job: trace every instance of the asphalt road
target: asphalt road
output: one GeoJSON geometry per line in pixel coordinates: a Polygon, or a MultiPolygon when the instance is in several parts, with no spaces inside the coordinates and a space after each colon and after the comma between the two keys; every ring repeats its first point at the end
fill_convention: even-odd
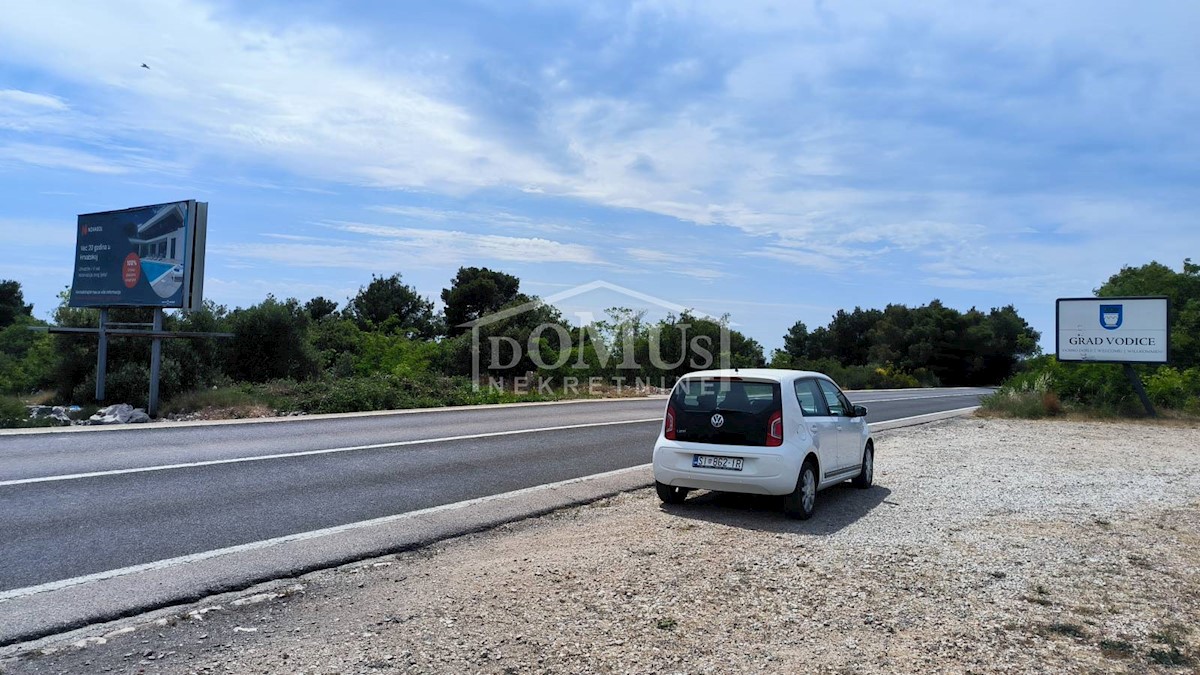
{"type": "MultiPolygon", "coordinates": [[[[550,405],[517,406],[224,425],[168,426],[0,437],[0,592],[201,552],[400,513],[648,463],[664,405],[663,399],[627,399],[550,405]]],[[[849,392],[852,400],[870,407],[869,421],[879,422],[975,405],[985,389],[849,392]]]]}

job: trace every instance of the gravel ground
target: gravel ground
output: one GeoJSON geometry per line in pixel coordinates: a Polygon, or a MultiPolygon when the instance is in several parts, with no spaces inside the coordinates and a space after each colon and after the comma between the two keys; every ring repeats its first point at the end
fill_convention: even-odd
{"type": "Polygon", "coordinates": [[[0,662],[0,672],[297,673],[578,673],[850,671],[1196,672],[1200,665],[1200,427],[1186,424],[1035,422],[964,418],[879,434],[875,487],[865,492],[845,485],[820,493],[815,519],[800,523],[784,519],[770,500],[700,493],[679,507],[662,507],[649,489],[405,553],[216,599],[153,620],[143,619],[0,662]]]}

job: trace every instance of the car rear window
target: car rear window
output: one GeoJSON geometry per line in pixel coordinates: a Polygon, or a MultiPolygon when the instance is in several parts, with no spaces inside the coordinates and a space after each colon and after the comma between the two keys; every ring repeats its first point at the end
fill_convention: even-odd
{"type": "Polygon", "coordinates": [[[684,410],[711,412],[719,409],[749,412],[770,406],[778,397],[779,384],[768,382],[751,382],[720,380],[693,380],[682,382],[676,391],[676,400],[684,410]]]}
{"type": "Polygon", "coordinates": [[[762,382],[722,379],[692,379],[679,382],[672,394],[671,404],[676,414],[676,432],[679,440],[704,443],[760,446],[765,444],[770,415],[781,410],[780,385],[774,382],[762,382]],[[713,424],[713,416],[719,413],[721,417],[720,427],[713,424]]]}

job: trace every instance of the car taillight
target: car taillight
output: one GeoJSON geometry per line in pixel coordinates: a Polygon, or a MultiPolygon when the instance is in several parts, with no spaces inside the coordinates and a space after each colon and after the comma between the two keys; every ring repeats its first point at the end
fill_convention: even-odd
{"type": "Polygon", "coordinates": [[[766,440],[766,446],[771,447],[781,446],[783,441],[782,411],[776,411],[770,418],[768,424],[768,434],[766,440]]]}
{"type": "Polygon", "coordinates": [[[664,424],[664,437],[669,440],[676,440],[675,417],[675,411],[673,407],[669,406],[666,413],[664,424]]]}

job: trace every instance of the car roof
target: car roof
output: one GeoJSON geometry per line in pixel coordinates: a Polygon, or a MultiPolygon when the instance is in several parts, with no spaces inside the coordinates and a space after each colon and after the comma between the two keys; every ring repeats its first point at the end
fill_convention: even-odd
{"type": "Polygon", "coordinates": [[[829,376],[819,372],[787,369],[755,368],[745,368],[743,369],[722,369],[698,371],[684,375],[679,379],[716,378],[737,378],[783,382],[805,377],[817,377],[833,380],[829,376]]]}

